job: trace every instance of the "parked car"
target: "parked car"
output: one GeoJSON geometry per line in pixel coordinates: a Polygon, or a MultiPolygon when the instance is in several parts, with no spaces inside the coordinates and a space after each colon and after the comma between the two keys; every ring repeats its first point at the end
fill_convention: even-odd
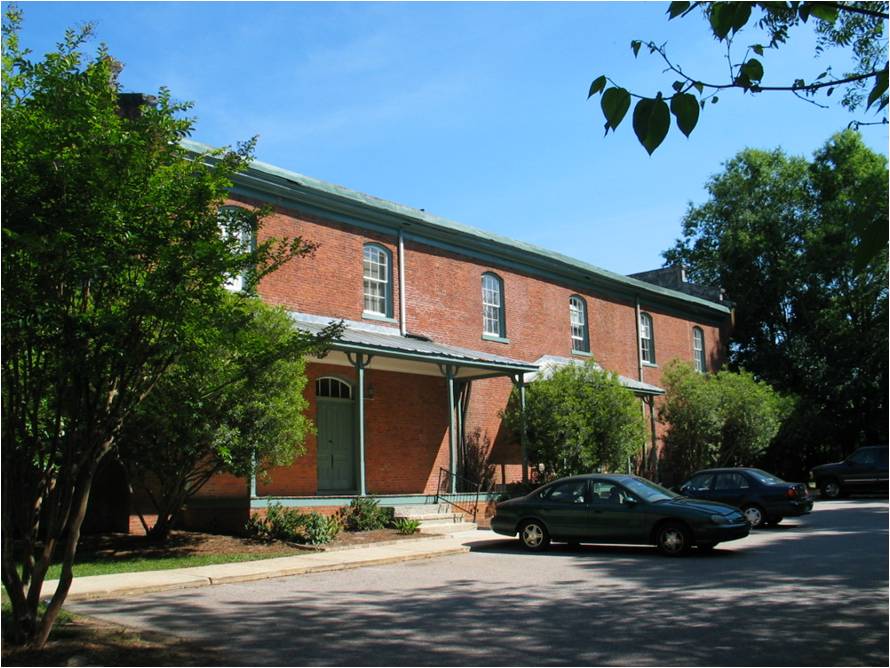
{"type": "Polygon", "coordinates": [[[811,512],[814,500],[805,484],[787,482],[771,474],[756,468],[721,468],[698,471],[680,487],[680,493],[687,497],[724,503],[741,509],[750,525],[755,528],[770,524],[778,524],[784,517],[801,515],[811,512]]]}
{"type": "Polygon", "coordinates": [[[589,474],[560,479],[537,489],[525,496],[498,503],[490,526],[496,533],[518,537],[524,547],[533,551],[544,550],[552,540],[576,544],[584,542],[634,544],[655,544],[663,554],[672,556],[686,553],[694,544],[701,549],[709,549],[721,542],[739,539],[749,535],[749,525],[737,509],[718,503],[687,499],[643,478],[627,475],[589,474]]]}
{"type": "Polygon", "coordinates": [[[810,477],[825,498],[832,499],[858,492],[888,492],[888,446],[867,446],[859,448],[843,461],[814,467],[810,473],[810,477]]]}

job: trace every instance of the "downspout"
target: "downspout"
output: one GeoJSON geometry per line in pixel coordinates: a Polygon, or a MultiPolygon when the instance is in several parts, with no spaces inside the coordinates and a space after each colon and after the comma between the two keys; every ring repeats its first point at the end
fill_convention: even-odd
{"type": "Polygon", "coordinates": [[[639,381],[643,382],[643,364],[641,346],[641,334],[640,325],[641,311],[639,297],[635,296],[635,309],[636,325],[635,329],[636,333],[637,343],[638,373],[638,377],[639,381]]]}
{"type": "Polygon", "coordinates": [[[404,236],[403,230],[400,228],[398,234],[398,250],[399,272],[399,301],[400,307],[399,312],[400,333],[403,337],[407,335],[406,313],[406,293],[404,236]]]}

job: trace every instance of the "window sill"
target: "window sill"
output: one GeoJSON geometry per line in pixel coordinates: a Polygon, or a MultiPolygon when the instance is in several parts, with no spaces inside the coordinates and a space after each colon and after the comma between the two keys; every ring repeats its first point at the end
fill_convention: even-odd
{"type": "Polygon", "coordinates": [[[362,319],[372,320],[394,324],[398,324],[397,320],[391,317],[385,316],[383,315],[365,311],[362,315],[362,319]]]}
{"type": "Polygon", "coordinates": [[[481,339],[487,341],[496,342],[498,343],[509,344],[510,340],[507,338],[497,336],[489,334],[482,334],[481,339]]]}
{"type": "Polygon", "coordinates": [[[643,361],[642,364],[643,367],[656,368],[658,368],[658,364],[653,363],[645,361],[643,361]]]}
{"type": "Polygon", "coordinates": [[[571,352],[572,355],[587,357],[592,357],[592,353],[588,351],[574,350],[574,348],[571,352]]]}

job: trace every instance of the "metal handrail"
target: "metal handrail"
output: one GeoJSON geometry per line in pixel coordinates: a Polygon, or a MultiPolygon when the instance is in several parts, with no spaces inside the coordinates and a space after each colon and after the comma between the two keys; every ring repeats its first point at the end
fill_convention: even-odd
{"type": "Polygon", "coordinates": [[[472,481],[440,466],[437,486],[436,503],[446,503],[464,513],[471,515],[474,523],[476,520],[479,498],[484,484],[480,481],[472,481]],[[463,487],[467,491],[451,491],[452,488],[456,490],[463,487]],[[465,507],[472,502],[471,508],[465,507]]]}

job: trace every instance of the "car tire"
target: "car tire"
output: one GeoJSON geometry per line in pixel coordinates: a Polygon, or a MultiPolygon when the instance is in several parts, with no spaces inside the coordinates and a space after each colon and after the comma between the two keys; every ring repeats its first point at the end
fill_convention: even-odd
{"type": "Polygon", "coordinates": [[[542,551],[549,545],[550,539],[549,534],[544,524],[537,520],[527,520],[520,525],[519,532],[519,539],[525,549],[532,551],[542,551]]]}
{"type": "Polygon", "coordinates": [[[771,526],[776,526],[781,523],[784,518],[785,517],[779,517],[771,518],[766,521],[765,524],[771,526]]]}
{"type": "Polygon", "coordinates": [[[660,525],[656,531],[655,538],[656,545],[658,549],[663,555],[670,556],[680,556],[686,553],[691,546],[691,536],[689,531],[684,525],[674,522],[671,522],[660,525]]]}
{"type": "Polygon", "coordinates": [[[836,499],[842,497],[842,489],[839,482],[835,479],[827,479],[820,484],[820,491],[822,496],[827,499],[836,499]]]}
{"type": "Polygon", "coordinates": [[[700,543],[696,546],[700,552],[711,552],[717,544],[716,542],[707,542],[705,543],[700,543]]]}
{"type": "Polygon", "coordinates": [[[751,528],[760,528],[766,523],[766,514],[762,508],[755,504],[750,504],[745,506],[741,509],[751,528]]]}

